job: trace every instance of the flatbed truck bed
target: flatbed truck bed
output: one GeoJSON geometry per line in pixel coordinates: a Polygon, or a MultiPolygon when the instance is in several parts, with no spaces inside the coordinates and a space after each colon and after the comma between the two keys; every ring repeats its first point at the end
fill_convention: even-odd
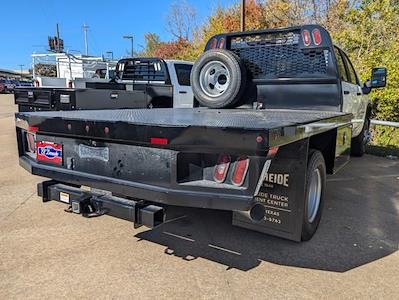
{"type": "Polygon", "coordinates": [[[298,110],[286,109],[265,109],[259,110],[237,109],[222,109],[218,110],[205,108],[191,109],[182,109],[172,109],[143,110],[133,109],[109,110],[75,111],[43,112],[38,112],[34,114],[24,113],[23,115],[33,119],[43,119],[68,120],[102,122],[125,122],[129,124],[157,126],[184,127],[194,126],[201,127],[238,128],[267,130],[279,127],[300,125],[338,117],[345,118],[351,114],[334,111],[298,110]]]}
{"type": "Polygon", "coordinates": [[[29,121],[30,126],[38,126],[43,133],[67,135],[73,134],[83,137],[102,138],[110,140],[120,140],[130,143],[134,142],[149,143],[151,138],[155,135],[168,139],[168,147],[174,148],[192,146],[216,147],[219,142],[224,148],[229,141],[217,139],[212,134],[216,135],[230,131],[235,133],[234,137],[240,139],[238,130],[242,130],[246,133],[257,134],[265,139],[259,144],[255,139],[250,143],[246,143],[242,145],[230,145],[234,148],[243,147],[256,151],[260,145],[263,150],[267,147],[279,146],[335,128],[350,122],[350,114],[340,112],[269,109],[254,111],[243,109],[229,109],[215,110],[204,108],[197,109],[167,109],[145,110],[136,109],[116,110],[71,111],[24,113],[17,114],[17,119],[29,121]],[[199,139],[199,131],[207,133],[199,139]],[[108,127],[107,133],[103,130],[97,129],[108,127]],[[169,128],[164,132],[162,128],[169,128]]]}
{"type": "MultiPolygon", "coordinates": [[[[233,211],[233,224],[299,241],[301,237],[301,226],[304,212],[305,184],[307,159],[311,149],[318,149],[325,157],[327,172],[332,173],[348,160],[350,150],[351,114],[339,112],[268,109],[263,110],[198,108],[194,109],[161,109],[143,110],[137,109],[102,111],[70,111],[17,113],[16,118],[20,164],[33,174],[51,178],[51,182],[40,185],[39,190],[44,199],[51,198],[60,200],[62,194],[78,196],[76,201],[86,201],[97,208],[105,203],[113,203],[113,209],[106,210],[109,214],[126,216],[126,212],[118,213],[120,207],[125,207],[121,198],[128,199],[137,207],[137,203],[152,203],[152,208],[167,205],[176,205],[227,210],[233,211]],[[81,185],[113,193],[103,202],[99,196],[79,189],[81,185]],[[266,215],[257,216],[258,203],[267,204],[266,215]],[[222,163],[228,169],[220,181],[216,172],[222,163]],[[28,145],[30,136],[34,136],[35,149],[28,145]],[[243,172],[242,180],[236,180],[237,169],[243,172]]],[[[134,211],[135,218],[129,218],[136,223],[156,224],[152,216],[149,222],[140,221],[143,205],[138,209],[130,207],[128,211],[134,211]]],[[[156,213],[158,221],[160,213],[155,208],[156,213]]]]}

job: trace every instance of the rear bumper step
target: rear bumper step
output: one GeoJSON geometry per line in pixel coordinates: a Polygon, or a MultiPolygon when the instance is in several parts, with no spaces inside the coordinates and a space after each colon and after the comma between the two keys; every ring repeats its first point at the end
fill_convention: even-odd
{"type": "Polygon", "coordinates": [[[164,222],[165,215],[163,207],[150,204],[145,201],[137,201],[114,196],[109,194],[98,191],[89,191],[83,190],[79,187],[60,183],[54,180],[48,180],[38,184],[38,194],[45,202],[53,200],[65,203],[70,205],[69,209],[65,211],[81,214],[85,217],[93,217],[100,216],[105,214],[133,222],[136,228],[142,225],[152,228],[158,226],[164,222]]]}

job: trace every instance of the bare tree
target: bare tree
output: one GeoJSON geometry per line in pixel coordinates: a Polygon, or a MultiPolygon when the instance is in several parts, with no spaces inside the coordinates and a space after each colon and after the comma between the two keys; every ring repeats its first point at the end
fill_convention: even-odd
{"type": "Polygon", "coordinates": [[[172,4],[167,18],[167,29],[176,39],[180,39],[191,40],[195,31],[197,27],[197,12],[195,7],[185,1],[180,1],[172,4]]]}

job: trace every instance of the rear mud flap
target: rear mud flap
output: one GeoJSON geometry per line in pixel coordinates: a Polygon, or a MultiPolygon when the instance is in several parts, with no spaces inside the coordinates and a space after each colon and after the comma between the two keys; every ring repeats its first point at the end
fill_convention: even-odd
{"type": "Polygon", "coordinates": [[[233,212],[233,225],[250,229],[296,241],[301,241],[301,235],[304,210],[305,192],[305,184],[308,149],[308,138],[297,142],[280,147],[276,155],[271,162],[269,169],[264,173],[261,179],[260,188],[254,199],[255,201],[250,211],[237,211],[233,212]]]}

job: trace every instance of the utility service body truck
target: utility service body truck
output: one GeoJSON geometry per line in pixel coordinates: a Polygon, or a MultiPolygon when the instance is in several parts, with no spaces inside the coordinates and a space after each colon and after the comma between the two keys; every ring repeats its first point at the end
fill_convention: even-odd
{"type": "Polygon", "coordinates": [[[325,194],[326,174],[333,174],[347,162],[351,153],[362,156],[367,138],[370,104],[366,94],[374,87],[385,86],[386,70],[380,67],[374,71],[371,83],[361,87],[357,75],[345,54],[338,48],[334,47],[327,31],[316,24],[282,29],[234,33],[216,36],[208,42],[206,50],[194,65],[191,74],[191,84],[196,98],[202,107],[182,109],[143,109],[17,113],[16,120],[20,165],[33,174],[50,178],[38,185],[38,192],[44,201],[55,200],[69,204],[71,211],[88,216],[108,214],[151,227],[164,222],[164,206],[171,205],[227,210],[232,211],[232,221],[235,225],[297,241],[311,239],[320,221],[325,194]]]}
{"type": "Polygon", "coordinates": [[[85,83],[85,88],[36,87],[22,88],[16,88],[14,94],[15,102],[20,112],[56,110],[79,110],[104,109],[178,107],[193,107],[194,103],[193,93],[190,84],[190,74],[192,66],[192,62],[173,60],[164,60],[157,58],[131,58],[119,60],[116,66],[115,77],[108,82],[98,82],[94,79],[85,83]]]}

